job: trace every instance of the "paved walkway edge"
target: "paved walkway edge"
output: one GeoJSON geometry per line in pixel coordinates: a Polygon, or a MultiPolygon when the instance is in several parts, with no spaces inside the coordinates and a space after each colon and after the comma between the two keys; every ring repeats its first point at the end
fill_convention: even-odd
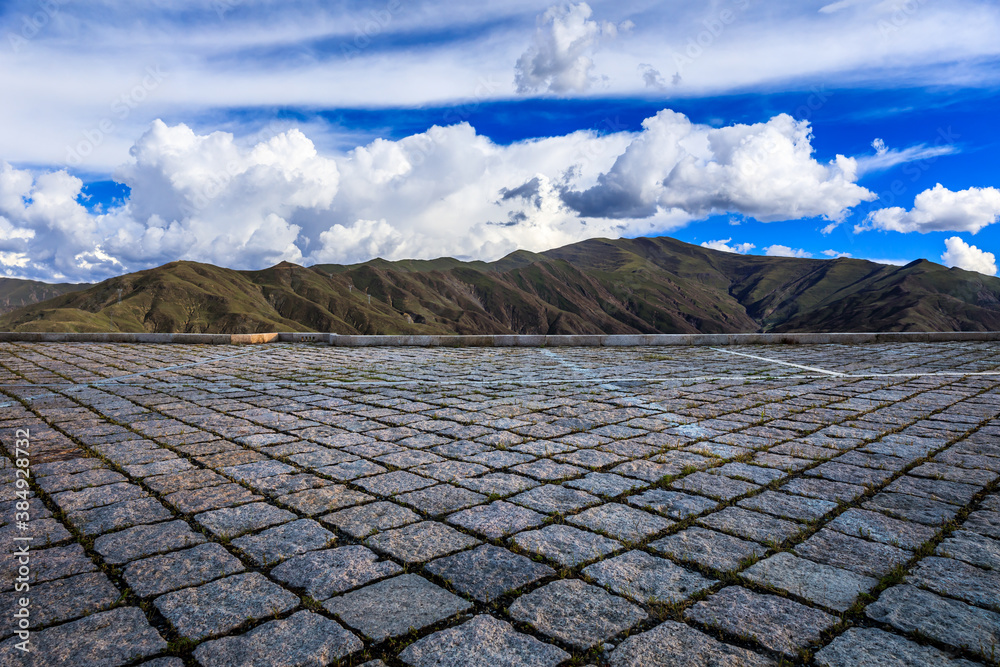
{"type": "Polygon", "coordinates": [[[384,346],[455,347],[655,346],[805,344],[851,344],[912,342],[1000,341],[1000,332],[884,332],[880,333],[686,334],[586,335],[345,335],[319,333],[200,334],[142,333],[66,333],[0,332],[0,342],[101,343],[160,343],[183,344],[259,344],[280,342],[295,343],[324,343],[335,346],[350,347],[384,346]]]}

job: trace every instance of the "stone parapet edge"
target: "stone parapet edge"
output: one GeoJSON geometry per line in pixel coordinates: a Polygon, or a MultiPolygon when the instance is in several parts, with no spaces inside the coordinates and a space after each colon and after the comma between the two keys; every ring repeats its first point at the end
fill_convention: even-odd
{"type": "Polygon", "coordinates": [[[778,333],[696,334],[553,335],[345,335],[317,333],[200,334],[182,333],[74,333],[0,332],[0,342],[75,343],[141,343],[239,345],[274,343],[317,343],[343,347],[406,346],[427,347],[561,347],[700,346],[798,344],[803,345],[926,342],[979,342],[1000,340],[1000,332],[888,332],[866,333],[778,333]]]}

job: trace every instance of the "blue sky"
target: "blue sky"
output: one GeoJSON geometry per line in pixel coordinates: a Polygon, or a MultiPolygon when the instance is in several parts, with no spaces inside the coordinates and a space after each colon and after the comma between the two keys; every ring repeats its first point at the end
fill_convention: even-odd
{"type": "Polygon", "coordinates": [[[135,4],[115,1],[17,0],[0,4],[0,220],[0,275],[55,281],[93,281],[183,258],[239,268],[258,268],[286,260],[304,264],[440,256],[495,259],[517,248],[541,250],[596,236],[665,235],[732,252],[826,258],[842,254],[894,264],[921,258],[994,275],[1000,243],[1000,165],[995,120],[1000,103],[1000,7],[985,0],[702,1],[553,3],[517,1],[466,6],[434,1],[292,2],[217,0],[135,4]]]}

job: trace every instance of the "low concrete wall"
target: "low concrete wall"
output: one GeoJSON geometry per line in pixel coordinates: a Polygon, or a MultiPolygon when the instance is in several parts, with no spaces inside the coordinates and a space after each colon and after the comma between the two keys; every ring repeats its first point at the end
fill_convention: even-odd
{"type": "Polygon", "coordinates": [[[399,346],[444,347],[554,347],[577,346],[593,347],[656,346],[705,346],[793,344],[849,344],[919,342],[1000,341],[1000,332],[888,332],[882,333],[704,334],[570,335],[470,335],[408,335],[390,336],[344,335],[320,333],[204,334],[135,333],[40,333],[0,332],[0,342],[205,344],[226,345],[260,344],[280,342],[293,343],[317,343],[346,347],[399,346]]]}

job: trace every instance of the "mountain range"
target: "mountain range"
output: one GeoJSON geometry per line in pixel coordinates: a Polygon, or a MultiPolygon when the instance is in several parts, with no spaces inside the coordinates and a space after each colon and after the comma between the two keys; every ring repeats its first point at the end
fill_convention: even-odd
{"type": "Polygon", "coordinates": [[[185,260],[109,279],[94,285],[53,285],[0,278],[0,331],[153,332],[220,332],[317,331],[347,334],[477,334],[686,333],[1000,330],[1000,279],[920,260],[900,267],[847,258],[821,260],[740,255],[712,250],[664,237],[613,240],[593,239],[539,253],[517,251],[493,263],[452,259],[387,261],[378,258],[361,264],[300,266],[285,262],[264,270],[240,271],[185,260]]]}

